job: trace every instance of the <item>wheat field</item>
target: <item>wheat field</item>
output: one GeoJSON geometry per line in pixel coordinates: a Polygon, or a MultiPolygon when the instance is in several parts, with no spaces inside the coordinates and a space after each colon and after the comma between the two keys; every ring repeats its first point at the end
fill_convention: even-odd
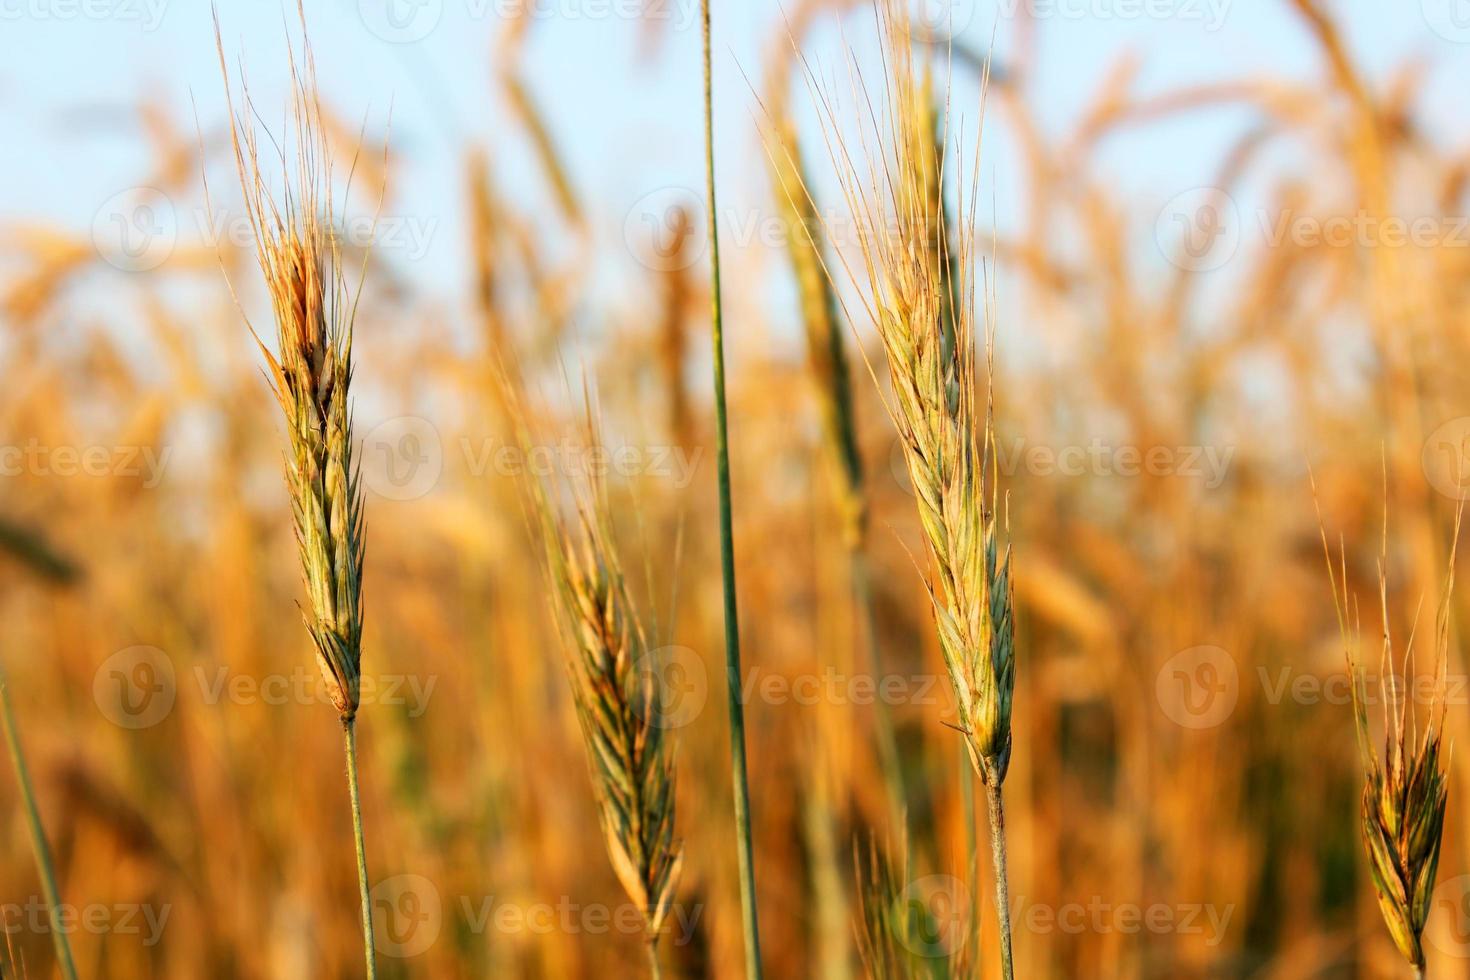
{"type": "Polygon", "coordinates": [[[428,978],[1456,978],[1470,966],[1470,597],[1453,582],[1470,458],[1470,159],[1463,97],[1470,32],[1455,0],[919,0],[712,0],[707,156],[700,0],[457,0],[190,4],[180,0],[28,0],[0,8],[0,97],[12,122],[0,230],[0,690],[7,749],[0,771],[0,978],[428,978]],[[716,274],[705,171],[712,157],[720,244],[716,274]]]}

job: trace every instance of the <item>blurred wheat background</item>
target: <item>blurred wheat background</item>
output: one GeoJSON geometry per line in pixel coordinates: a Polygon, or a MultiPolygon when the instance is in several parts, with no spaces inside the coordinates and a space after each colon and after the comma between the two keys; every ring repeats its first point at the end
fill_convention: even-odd
{"type": "MultiPolygon", "coordinates": [[[[1311,465],[1328,534],[1345,542],[1348,585],[1373,610],[1385,493],[1393,628],[1426,630],[1447,555],[1470,416],[1470,143],[1465,139],[1470,17],[1455,1],[1200,0],[929,3],[919,3],[955,148],[969,175],[991,42],[976,234],[995,296],[997,445],[1014,543],[1018,665],[1007,814],[1018,977],[1390,977],[1404,974],[1374,901],[1357,834],[1360,785],[1346,676],[1307,473],[1311,465]]],[[[584,459],[583,376],[608,443],[608,491],[626,569],[669,689],[683,863],[663,941],[666,977],[743,976],[726,727],[695,6],[692,2],[312,2],[306,5],[340,177],[361,143],[341,240],[367,267],[353,350],[368,534],[359,748],[382,977],[638,977],[645,968],[641,924],[609,863],[520,478],[584,459]],[[526,455],[496,380],[508,354],[531,380],[544,441],[526,455]]],[[[7,117],[0,224],[0,645],[82,977],[354,977],[362,968],[341,744],[296,606],[302,595],[281,468],[282,429],[241,311],[269,337],[269,311],[237,189],[206,4],[37,0],[3,8],[0,93],[7,117]]],[[[962,750],[921,574],[923,544],[901,454],[866,363],[883,363],[871,322],[843,324],[861,485],[835,448],[824,395],[840,365],[809,351],[811,265],[792,255],[790,213],[772,167],[772,122],[786,120],[837,251],[852,247],[807,72],[850,113],[861,106],[848,66],[879,74],[873,15],[861,1],[716,2],[715,53],[736,536],[757,881],[767,976],[861,977],[859,877],[874,850],[904,850],[879,745],[888,724],[908,807],[903,892],[931,909],[936,964],[978,916],[981,975],[995,976],[996,923],[985,861],[968,868],[962,750]]],[[[1470,976],[1470,693],[1464,644],[1450,631],[1448,818],[1427,942],[1431,977],[1470,976]]],[[[0,781],[0,904],[6,977],[57,975],[19,793],[8,769],[0,781]]],[[[289,10],[221,2],[225,56],[244,69],[264,130],[285,130],[289,10]]]]}

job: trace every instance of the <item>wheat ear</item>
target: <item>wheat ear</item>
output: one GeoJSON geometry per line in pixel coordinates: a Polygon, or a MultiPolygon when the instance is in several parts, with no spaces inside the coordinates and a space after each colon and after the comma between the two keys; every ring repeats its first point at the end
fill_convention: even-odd
{"type": "MultiPolygon", "coordinates": [[[[657,942],[669,910],[682,861],[682,846],[675,838],[675,764],[662,719],[657,656],[629,594],[614,540],[605,487],[594,474],[571,487],[576,504],[574,520],[564,520],[548,486],[537,477],[528,480],[551,581],[553,601],[564,641],[568,674],[597,799],[606,846],[616,877],[644,916],[652,974],[658,976],[657,942]]],[[[530,449],[526,423],[519,419],[523,443],[530,449]]]]}
{"type": "MultiPolygon", "coordinates": [[[[1394,943],[1417,977],[1425,977],[1426,965],[1422,939],[1428,918],[1440,853],[1447,800],[1446,768],[1441,758],[1450,612],[1454,586],[1454,567],[1464,505],[1456,510],[1451,548],[1435,629],[1435,686],[1427,724],[1421,733],[1413,715],[1413,702],[1401,705],[1380,675],[1378,695],[1384,706],[1383,757],[1374,750],[1368,714],[1369,694],[1361,650],[1361,632],[1357,608],[1347,586],[1345,548],[1340,548],[1335,568],[1324,527],[1322,538],[1351,688],[1355,730],[1365,782],[1360,805],[1360,830],[1380,911],[1394,943]]],[[[1382,643],[1379,670],[1387,674],[1396,662],[1388,619],[1386,569],[1387,515],[1378,568],[1382,643]]],[[[1412,632],[1398,663],[1406,679],[1412,670],[1412,632]]]]}
{"type": "MultiPolygon", "coordinates": [[[[878,0],[876,14],[883,43],[886,98],[878,110],[857,81],[859,102],[869,107],[856,157],[836,120],[831,98],[818,99],[842,189],[856,221],[858,256],[855,262],[837,251],[878,331],[892,391],[885,403],[903,449],[930,560],[929,592],[940,644],[972,766],[987,791],[1003,976],[1013,975],[1002,785],[1010,762],[1015,660],[1010,550],[997,504],[990,386],[992,339],[988,334],[985,390],[977,383],[975,295],[975,187],[962,196],[951,242],[943,199],[944,159],[929,96],[915,69],[913,29],[901,0],[878,0]]],[[[977,180],[978,158],[969,179],[977,180]]],[[[819,84],[808,68],[809,85],[819,84]]]]}
{"type": "MultiPolygon", "coordinates": [[[[359,790],[355,722],[359,701],[363,621],[362,576],[365,548],[363,496],[353,440],[350,395],[355,294],[347,287],[338,240],[333,232],[332,161],[317,93],[314,60],[306,41],[300,63],[291,54],[290,75],[293,96],[294,160],[279,150],[285,186],[278,200],[269,189],[260,164],[256,132],[248,117],[256,115],[247,88],[243,92],[245,115],[236,111],[217,20],[216,39],[229,102],[232,144],[247,214],[274,313],[279,357],[271,352],[251,327],[289,431],[285,473],[306,594],[301,610],[328,693],[342,723],[361,902],[361,916],[367,976],[376,977],[369,892],[359,790]]],[[[298,7],[305,36],[304,8],[298,7]]]]}

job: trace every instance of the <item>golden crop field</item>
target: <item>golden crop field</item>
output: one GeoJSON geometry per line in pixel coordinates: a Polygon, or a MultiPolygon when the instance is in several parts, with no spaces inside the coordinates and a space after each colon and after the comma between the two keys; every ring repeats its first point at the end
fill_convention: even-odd
{"type": "Polygon", "coordinates": [[[1470,10],[1463,0],[327,0],[261,4],[175,0],[0,0],[0,100],[11,123],[0,234],[0,708],[0,978],[273,978],[1365,978],[1470,976],[1470,590],[1454,585],[1462,501],[1470,494],[1470,154],[1464,109],[1470,10]]]}

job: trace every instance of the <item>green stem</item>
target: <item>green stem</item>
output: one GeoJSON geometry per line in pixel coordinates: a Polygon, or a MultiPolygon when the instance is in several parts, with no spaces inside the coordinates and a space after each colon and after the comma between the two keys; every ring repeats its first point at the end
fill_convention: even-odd
{"type": "Polygon", "coordinates": [[[720,534],[731,759],[747,979],[758,980],[762,975],[755,884],[747,767],[733,539],[723,334],[723,315],[714,154],[710,0],[701,0],[703,53],[706,178],[708,204],[711,267],[713,364],[717,451],[717,476],[720,510],[720,534]]]}
{"type": "Polygon", "coordinates": [[[59,893],[56,885],[51,853],[47,842],[21,746],[9,694],[8,683],[4,670],[0,667],[0,722],[3,726],[8,749],[16,775],[31,837],[41,885],[48,910],[52,938],[56,953],[59,971],[65,980],[78,980],[68,938],[62,929],[59,911],[59,893]]]}
{"type": "Polygon", "coordinates": [[[650,939],[647,946],[650,969],[650,975],[653,980],[661,980],[662,975],[658,955],[658,945],[657,938],[655,937],[650,939]]]}
{"type": "MultiPolygon", "coordinates": [[[[889,815],[893,825],[890,833],[899,833],[904,826],[907,800],[891,711],[883,697],[873,699],[875,718],[875,733],[880,765],[889,801],[889,815]]],[[[866,557],[860,545],[850,551],[851,571],[855,600],[858,606],[863,632],[864,668],[879,688],[883,687],[879,673],[881,669],[869,571],[866,557]]]]}
{"type": "Polygon", "coordinates": [[[354,719],[344,717],[343,726],[356,853],[361,902],[361,915],[367,980],[375,980],[377,973],[376,968],[368,877],[364,840],[359,785],[357,752],[354,719]]]}
{"type": "Polygon", "coordinates": [[[976,830],[977,820],[974,789],[975,774],[967,748],[961,745],[958,755],[960,770],[962,810],[965,827],[965,842],[966,876],[970,899],[970,914],[967,926],[967,941],[973,963],[979,964],[980,922],[981,899],[980,894],[978,843],[976,830]]]}
{"type": "Polygon", "coordinates": [[[1000,930],[1002,973],[1004,980],[1013,980],[1013,970],[1010,913],[1008,894],[1007,852],[1005,837],[1004,814],[1001,786],[996,782],[987,782],[986,787],[988,803],[991,843],[995,877],[996,904],[1000,930]]]}

